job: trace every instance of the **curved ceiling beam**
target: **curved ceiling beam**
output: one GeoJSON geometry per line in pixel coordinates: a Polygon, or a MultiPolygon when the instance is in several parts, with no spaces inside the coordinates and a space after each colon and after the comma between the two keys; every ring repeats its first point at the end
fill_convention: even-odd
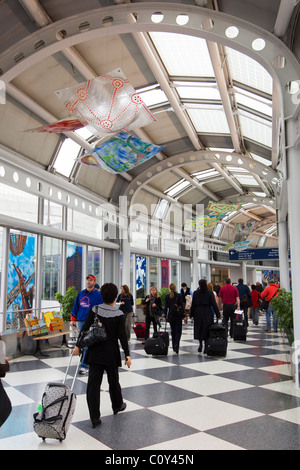
{"type": "Polygon", "coordinates": [[[46,26],[3,53],[0,57],[0,68],[2,72],[2,79],[6,84],[33,64],[53,54],[73,45],[98,37],[113,34],[131,33],[145,31],[163,31],[187,34],[225,45],[248,55],[265,67],[271,75],[280,94],[280,100],[283,106],[285,119],[294,116],[299,108],[299,102],[288,93],[287,83],[298,79],[300,75],[300,65],[293,54],[283,42],[272,34],[256,26],[245,21],[229,15],[199,7],[164,3],[157,5],[150,3],[137,3],[105,7],[70,17],[46,26]],[[235,38],[231,38],[226,35],[226,29],[231,26],[236,26],[238,34],[235,38]],[[151,18],[158,9],[162,14],[162,19],[160,23],[154,23],[151,18]],[[252,42],[261,38],[264,42],[264,47],[260,50],[255,49],[252,42]],[[178,15],[186,15],[187,21],[186,25],[181,25],[176,22],[178,15]],[[129,19],[132,14],[137,19],[133,25],[129,19]]]}
{"type": "MultiPolygon", "coordinates": [[[[207,151],[201,151],[189,152],[173,156],[165,160],[163,160],[142,172],[130,182],[126,190],[126,196],[131,200],[133,200],[141,189],[159,174],[169,171],[172,169],[177,169],[185,164],[196,162],[198,161],[210,163],[217,163],[219,168],[226,167],[227,165],[240,167],[259,176],[261,180],[268,183],[276,189],[276,184],[278,180],[278,175],[276,171],[246,156],[233,153],[207,151]]],[[[238,196],[243,198],[243,193],[238,196]]],[[[264,204],[267,202],[261,202],[264,204]]]]}

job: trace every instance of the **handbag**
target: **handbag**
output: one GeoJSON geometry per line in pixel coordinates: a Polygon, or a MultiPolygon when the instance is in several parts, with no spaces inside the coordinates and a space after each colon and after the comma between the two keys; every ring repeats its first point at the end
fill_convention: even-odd
{"type": "Polygon", "coordinates": [[[95,315],[94,321],[92,325],[90,326],[89,330],[81,330],[79,337],[77,341],[77,346],[81,349],[83,349],[88,347],[96,343],[106,341],[107,339],[107,333],[105,327],[100,321],[97,317],[97,315],[95,315]]]}

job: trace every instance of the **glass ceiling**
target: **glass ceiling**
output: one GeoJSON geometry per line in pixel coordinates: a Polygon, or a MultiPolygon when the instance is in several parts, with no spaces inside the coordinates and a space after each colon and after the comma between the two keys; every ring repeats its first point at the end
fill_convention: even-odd
{"type": "MultiPolygon", "coordinates": [[[[190,119],[197,133],[213,135],[230,135],[230,131],[224,110],[209,51],[205,39],[173,33],[151,32],[149,35],[160,57],[169,79],[170,86],[176,90],[179,100],[190,119]]],[[[224,47],[225,56],[230,85],[230,94],[236,104],[236,111],[243,138],[248,139],[270,149],[272,145],[272,95],[273,85],[271,76],[261,65],[251,58],[231,48],[224,47]]],[[[69,177],[80,149],[79,145],[67,139],[62,145],[53,166],[57,172],[69,177]]],[[[168,104],[168,99],[158,83],[136,90],[150,109],[163,104],[168,104]]],[[[232,170],[232,175],[243,185],[258,186],[257,181],[247,172],[236,172],[232,170]]],[[[177,196],[189,186],[188,181],[182,180],[164,192],[171,196],[177,196]]],[[[199,180],[221,176],[215,169],[193,175],[199,180]]],[[[86,140],[90,135],[85,128],[76,132],[86,140]]],[[[258,155],[252,157],[268,166],[271,162],[258,155]]]]}

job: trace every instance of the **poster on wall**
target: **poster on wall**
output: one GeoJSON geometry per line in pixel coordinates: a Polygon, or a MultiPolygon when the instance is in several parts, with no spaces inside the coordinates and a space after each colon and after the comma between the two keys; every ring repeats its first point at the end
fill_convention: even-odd
{"type": "Polygon", "coordinates": [[[10,244],[8,266],[7,308],[7,329],[19,329],[25,326],[24,321],[24,311],[30,315],[32,312],[35,278],[35,237],[11,233],[10,236],[10,244]]]}
{"type": "Polygon", "coordinates": [[[169,261],[167,260],[161,260],[161,287],[165,288],[169,288],[169,261]]]}
{"type": "Polygon", "coordinates": [[[137,298],[141,298],[145,297],[146,289],[146,257],[138,256],[136,256],[136,296],[137,298]]]}
{"type": "Polygon", "coordinates": [[[67,244],[67,267],[66,290],[70,287],[74,286],[78,292],[82,290],[82,247],[69,242],[67,244]]]}

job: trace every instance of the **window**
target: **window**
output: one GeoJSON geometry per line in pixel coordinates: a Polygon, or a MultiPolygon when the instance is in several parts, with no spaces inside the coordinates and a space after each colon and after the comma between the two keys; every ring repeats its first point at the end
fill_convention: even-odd
{"type": "Polygon", "coordinates": [[[94,274],[97,278],[97,282],[101,287],[101,248],[97,247],[89,246],[88,249],[88,273],[94,274]]]}
{"type": "Polygon", "coordinates": [[[55,162],[53,166],[56,171],[64,176],[69,177],[76,159],[78,155],[81,148],[79,144],[70,139],[66,139],[62,144],[60,149],[57,155],[55,162]]]}
{"type": "MultiPolygon", "coordinates": [[[[42,267],[42,301],[50,301],[55,300],[55,293],[61,291],[61,252],[62,244],[61,240],[56,239],[48,237],[44,237],[43,240],[42,267]]],[[[42,302],[45,307],[49,306],[49,302],[42,302]]]]}
{"type": "Polygon", "coordinates": [[[159,203],[156,206],[153,217],[162,220],[164,217],[169,204],[167,200],[163,199],[161,199],[159,203]]]}

